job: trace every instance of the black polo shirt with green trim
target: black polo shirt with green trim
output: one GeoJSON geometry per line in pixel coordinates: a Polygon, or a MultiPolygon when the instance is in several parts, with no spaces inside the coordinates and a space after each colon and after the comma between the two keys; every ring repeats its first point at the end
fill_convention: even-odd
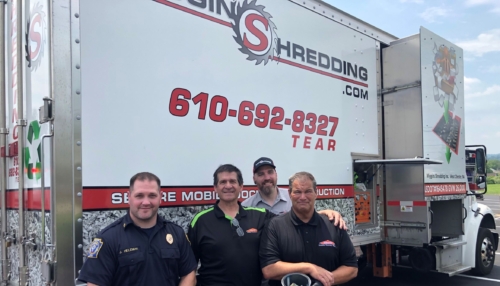
{"type": "Polygon", "coordinates": [[[184,231],[181,227],[158,216],[156,225],[147,232],[135,225],[128,212],[126,215],[112,223],[100,232],[89,247],[86,260],[79,274],[79,280],[102,286],[149,286],[156,285],[175,286],[179,284],[180,278],[196,270],[197,265],[184,231]]]}
{"type": "MultiPolygon", "coordinates": [[[[308,262],[321,267],[329,271],[333,271],[341,266],[357,267],[357,258],[353,245],[347,232],[329,222],[328,218],[315,212],[309,222],[305,223],[298,218],[293,210],[270,221],[262,237],[259,254],[262,268],[280,261],[292,263],[308,262]]],[[[281,286],[281,282],[277,280],[269,280],[269,286],[281,286]]]]}
{"type": "Polygon", "coordinates": [[[218,200],[215,206],[199,213],[194,217],[189,226],[188,234],[196,261],[200,261],[201,265],[198,271],[198,277],[199,285],[206,286],[253,286],[260,285],[262,278],[262,274],[259,262],[259,247],[261,234],[267,221],[275,215],[262,208],[248,207],[243,207],[239,203],[239,213],[235,216],[243,230],[244,236],[238,235],[236,226],[231,223],[232,218],[226,215],[218,206],[218,200]]]}

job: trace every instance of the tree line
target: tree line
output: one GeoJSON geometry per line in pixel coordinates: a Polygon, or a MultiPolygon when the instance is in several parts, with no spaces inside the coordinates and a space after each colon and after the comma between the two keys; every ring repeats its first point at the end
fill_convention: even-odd
{"type": "MultiPolygon", "coordinates": [[[[493,173],[493,170],[500,171],[500,160],[494,159],[489,159],[487,162],[487,173],[493,173]]],[[[496,175],[498,176],[488,176],[487,179],[487,184],[500,184],[500,175],[496,175]]]]}

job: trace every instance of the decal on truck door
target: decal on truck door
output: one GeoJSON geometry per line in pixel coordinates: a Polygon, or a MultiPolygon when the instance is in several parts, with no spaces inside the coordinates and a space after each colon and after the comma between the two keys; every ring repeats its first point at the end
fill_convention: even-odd
{"type": "Polygon", "coordinates": [[[421,28],[420,38],[421,48],[422,107],[424,157],[434,160],[439,160],[443,164],[433,165],[424,165],[426,190],[425,196],[452,195],[464,194],[466,187],[465,161],[463,157],[464,151],[464,99],[463,50],[459,47],[442,38],[428,30],[421,28]]]}
{"type": "Polygon", "coordinates": [[[450,150],[458,155],[458,148],[461,123],[461,118],[453,113],[455,104],[459,95],[459,90],[456,84],[456,78],[459,73],[459,65],[458,67],[456,52],[454,48],[443,45],[438,46],[435,42],[433,52],[435,56],[432,66],[433,70],[435,83],[434,90],[434,99],[444,110],[443,115],[436,124],[433,130],[436,135],[443,141],[446,146],[446,161],[450,164],[451,154],[450,150]]]}

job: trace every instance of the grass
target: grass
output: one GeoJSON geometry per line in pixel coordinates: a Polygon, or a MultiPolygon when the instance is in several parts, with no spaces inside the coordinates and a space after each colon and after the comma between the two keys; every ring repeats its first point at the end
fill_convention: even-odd
{"type": "Polygon", "coordinates": [[[488,184],[487,188],[488,190],[486,195],[500,195],[500,184],[488,184]]]}

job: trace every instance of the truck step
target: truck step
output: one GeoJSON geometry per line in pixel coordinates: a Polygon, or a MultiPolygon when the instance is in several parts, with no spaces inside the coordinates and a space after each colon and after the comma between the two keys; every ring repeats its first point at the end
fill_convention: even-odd
{"type": "Polygon", "coordinates": [[[442,273],[445,273],[451,276],[465,272],[471,269],[473,267],[469,266],[466,266],[459,264],[451,266],[442,269],[438,272],[442,273]]]}
{"type": "Polygon", "coordinates": [[[465,245],[467,244],[467,241],[455,240],[451,240],[453,241],[441,241],[432,243],[432,245],[442,249],[446,249],[451,247],[455,247],[465,245]]]}

